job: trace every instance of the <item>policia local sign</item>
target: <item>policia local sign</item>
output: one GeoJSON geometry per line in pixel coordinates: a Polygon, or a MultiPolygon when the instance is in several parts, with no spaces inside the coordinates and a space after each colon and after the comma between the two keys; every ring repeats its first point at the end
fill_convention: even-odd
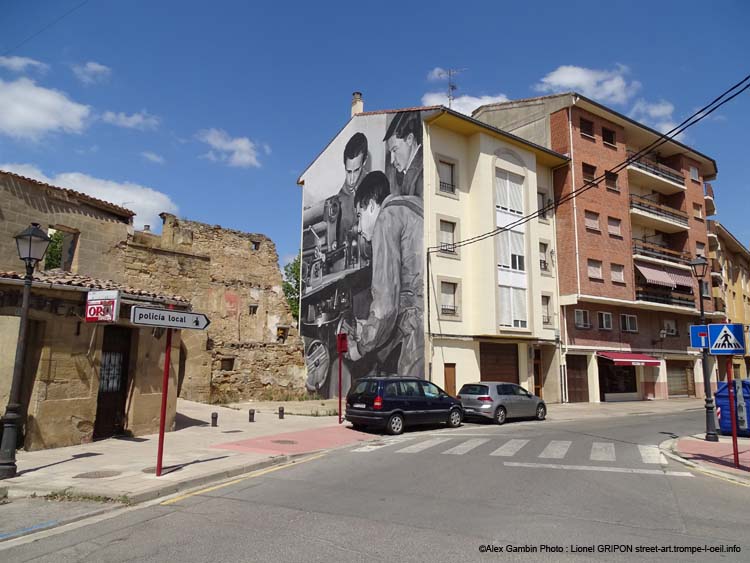
{"type": "Polygon", "coordinates": [[[166,328],[204,330],[211,322],[205,314],[199,313],[175,311],[175,310],[140,307],[134,306],[131,310],[131,314],[130,321],[135,325],[149,326],[166,328]]]}

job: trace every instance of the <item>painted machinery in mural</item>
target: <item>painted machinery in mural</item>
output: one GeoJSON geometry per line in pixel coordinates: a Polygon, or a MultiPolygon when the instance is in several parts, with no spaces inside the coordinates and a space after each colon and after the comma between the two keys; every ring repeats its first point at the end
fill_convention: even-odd
{"type": "Polygon", "coordinates": [[[354,326],[356,310],[367,310],[371,275],[369,244],[359,234],[357,221],[350,229],[342,228],[342,209],[338,195],[333,195],[317,206],[304,211],[301,275],[302,279],[302,307],[300,313],[300,328],[305,344],[306,363],[308,367],[307,388],[312,391],[320,391],[328,380],[336,355],[336,336],[346,325],[354,326]]]}

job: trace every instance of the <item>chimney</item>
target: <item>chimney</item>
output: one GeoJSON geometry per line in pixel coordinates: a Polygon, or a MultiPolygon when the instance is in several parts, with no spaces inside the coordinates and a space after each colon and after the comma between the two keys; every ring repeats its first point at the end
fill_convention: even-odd
{"type": "Polygon", "coordinates": [[[364,113],[364,104],[362,98],[362,92],[353,92],[352,96],[351,111],[351,115],[352,117],[360,113],[364,113]]]}
{"type": "Polygon", "coordinates": [[[143,232],[150,232],[150,225],[146,224],[145,223],[143,230],[143,232]]]}

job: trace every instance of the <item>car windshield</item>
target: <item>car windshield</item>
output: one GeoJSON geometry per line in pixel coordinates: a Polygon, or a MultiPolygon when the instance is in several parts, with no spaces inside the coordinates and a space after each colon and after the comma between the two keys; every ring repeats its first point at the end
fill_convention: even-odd
{"type": "Polygon", "coordinates": [[[465,395],[486,395],[490,392],[486,385],[472,384],[463,385],[458,394],[465,395]]]}

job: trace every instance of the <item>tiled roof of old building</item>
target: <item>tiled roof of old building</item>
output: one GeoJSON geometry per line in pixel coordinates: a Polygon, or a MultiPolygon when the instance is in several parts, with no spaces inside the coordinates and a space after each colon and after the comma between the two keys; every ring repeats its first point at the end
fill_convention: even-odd
{"type": "Polygon", "coordinates": [[[41,181],[18,174],[4,170],[0,170],[0,173],[10,176],[48,188],[65,193],[69,195],[85,201],[93,206],[110,211],[117,215],[130,218],[136,215],[135,212],[124,207],[94,197],[87,194],[70,189],[52,185],[41,181]]]}
{"type": "MultiPolygon", "coordinates": [[[[118,290],[126,296],[141,297],[147,300],[162,301],[170,301],[187,305],[189,301],[180,295],[159,294],[151,291],[133,288],[110,280],[102,280],[57,269],[40,272],[34,272],[33,283],[35,287],[53,289],[65,286],[82,291],[93,290],[118,290]]],[[[0,283],[3,279],[10,280],[23,280],[24,275],[17,272],[0,272],[0,283]]]]}

